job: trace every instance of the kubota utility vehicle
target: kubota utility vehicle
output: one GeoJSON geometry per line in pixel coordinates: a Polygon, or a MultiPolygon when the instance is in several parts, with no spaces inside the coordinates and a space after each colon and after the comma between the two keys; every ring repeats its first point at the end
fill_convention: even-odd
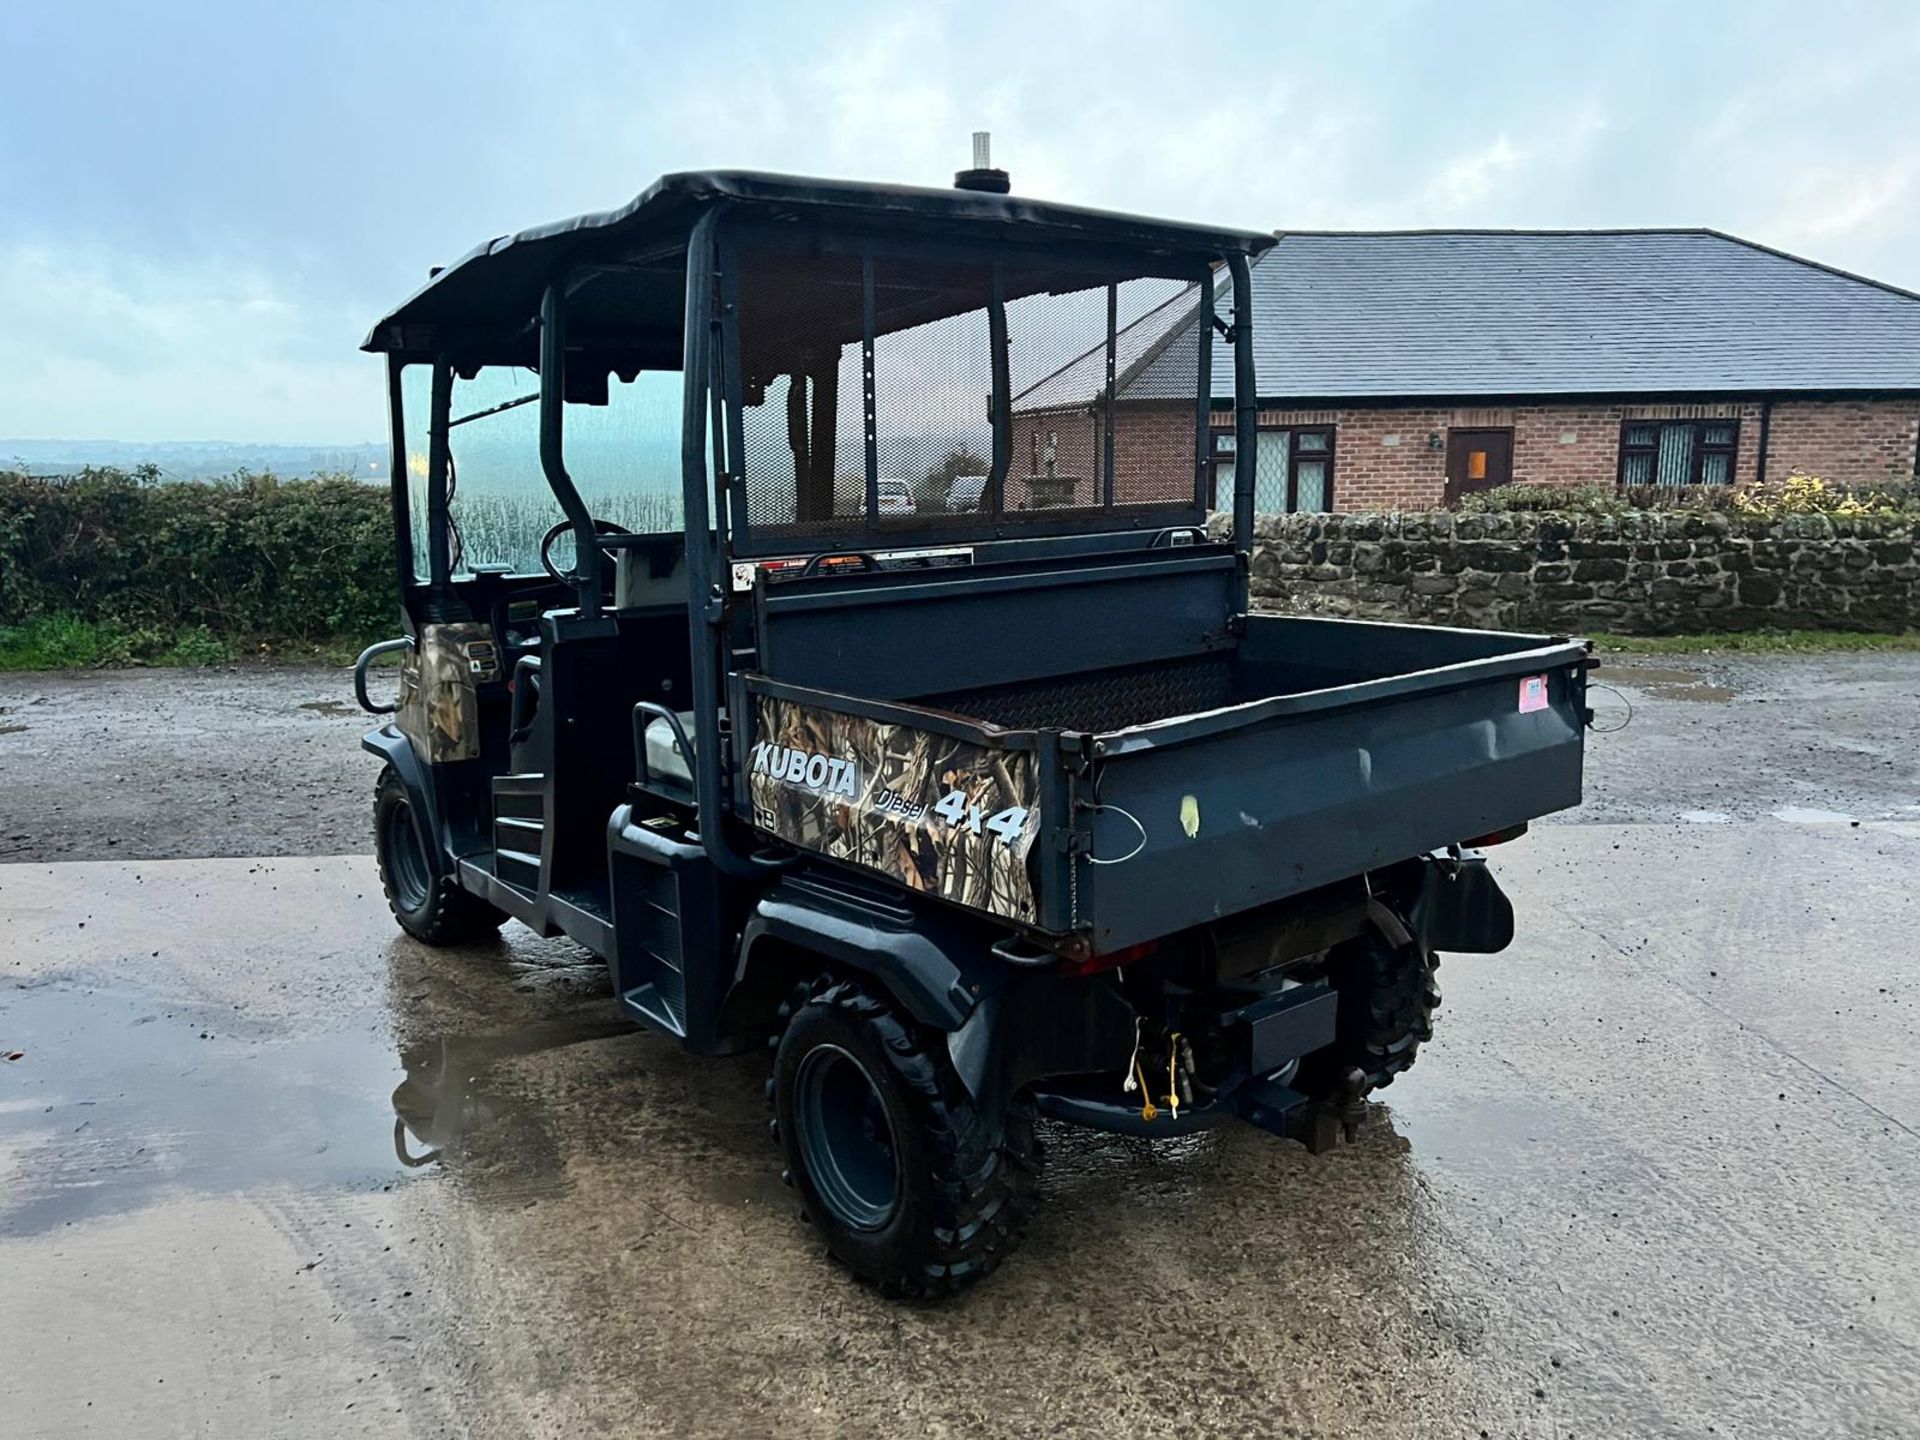
{"type": "Polygon", "coordinates": [[[604,956],[618,1003],[637,1022],[704,1055],[770,1045],[773,1125],[802,1207],[846,1266],[894,1294],[942,1292],[988,1273],[1013,1245],[1036,1194],[1035,1116],[1156,1137],[1238,1119],[1321,1147],[1430,1035],[1436,950],[1497,951],[1511,939],[1512,911],[1474,848],[1580,799],[1587,648],[1577,640],[1251,613],[1249,565],[1258,453],[1249,267],[1272,237],[1045,204],[1007,194],[1000,172],[971,172],[949,191],[723,172],[667,176],[627,206],[490,241],[444,270],[373,329],[366,348],[388,357],[396,527],[406,635],[361,657],[356,691],[384,721],[364,742],[384,763],[374,799],[380,868],[400,925],[431,945],[475,940],[511,918],[604,956]],[[367,696],[367,662],[381,649],[403,650],[400,700],[384,710],[367,696]],[[1232,523],[1207,529],[1216,493],[1232,523]]]}

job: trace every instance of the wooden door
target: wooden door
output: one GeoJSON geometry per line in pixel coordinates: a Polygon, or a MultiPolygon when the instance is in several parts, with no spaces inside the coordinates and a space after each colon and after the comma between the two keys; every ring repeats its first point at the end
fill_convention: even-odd
{"type": "Polygon", "coordinates": [[[1479,428],[1475,429],[1450,429],[1448,436],[1445,499],[1450,505],[1465,495],[1511,482],[1512,476],[1512,453],[1513,431],[1509,428],[1479,428]]]}

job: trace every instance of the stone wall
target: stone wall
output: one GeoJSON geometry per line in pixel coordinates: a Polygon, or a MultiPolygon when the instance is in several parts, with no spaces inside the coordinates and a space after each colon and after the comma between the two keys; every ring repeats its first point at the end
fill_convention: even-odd
{"type": "Polygon", "coordinates": [[[1257,521],[1252,580],[1255,602],[1264,608],[1338,616],[1398,619],[1496,629],[1650,634],[1769,628],[1839,628],[1886,631],[1920,628],[1920,565],[1915,562],[1920,517],[1802,515],[1763,520],[1721,513],[1635,512],[1613,517],[1548,513],[1461,514],[1435,513],[1263,516],[1257,521]]]}

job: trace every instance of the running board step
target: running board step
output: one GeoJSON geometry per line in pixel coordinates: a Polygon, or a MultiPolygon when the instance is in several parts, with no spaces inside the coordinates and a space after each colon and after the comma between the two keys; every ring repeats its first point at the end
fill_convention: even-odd
{"type": "Polygon", "coordinates": [[[537,892],[539,888],[540,872],[540,860],[538,855],[507,848],[497,848],[494,855],[494,873],[499,879],[531,892],[537,892]]]}
{"type": "Polygon", "coordinates": [[[684,1038],[685,1032],[679,1003],[669,1004],[656,985],[647,982],[625,992],[620,997],[623,1008],[648,1027],[676,1038],[684,1038]]]}
{"type": "Polygon", "coordinates": [[[492,783],[493,804],[496,817],[528,818],[538,821],[544,818],[545,787],[546,777],[540,774],[495,776],[492,783]]]}

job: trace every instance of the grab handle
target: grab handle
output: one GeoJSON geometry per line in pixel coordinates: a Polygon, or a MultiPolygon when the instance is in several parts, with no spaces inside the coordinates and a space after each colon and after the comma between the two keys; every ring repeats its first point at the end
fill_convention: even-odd
{"type": "Polygon", "coordinates": [[[367,692],[367,673],[370,663],[378,656],[414,646],[412,636],[403,636],[396,639],[373,644],[361,652],[354,665],[354,687],[356,699],[362,709],[371,714],[381,715],[394,713],[398,708],[398,701],[387,705],[375,705],[367,692]]]}
{"type": "Polygon", "coordinates": [[[528,738],[540,696],[537,678],[543,669],[541,657],[533,655],[522,655],[517,661],[512,675],[509,744],[518,744],[528,738]]]}
{"type": "Polygon", "coordinates": [[[879,570],[881,566],[877,558],[869,552],[851,550],[818,552],[808,559],[799,573],[799,578],[805,578],[819,574],[823,566],[829,562],[842,561],[860,561],[862,572],[879,570]]]}
{"type": "Polygon", "coordinates": [[[636,773],[639,784],[650,787],[651,782],[646,753],[645,732],[650,719],[660,719],[667,723],[679,752],[686,760],[690,779],[697,779],[696,759],[692,745],[677,713],[662,704],[650,701],[636,702],[633,714],[633,732],[635,751],[636,773]]]}

